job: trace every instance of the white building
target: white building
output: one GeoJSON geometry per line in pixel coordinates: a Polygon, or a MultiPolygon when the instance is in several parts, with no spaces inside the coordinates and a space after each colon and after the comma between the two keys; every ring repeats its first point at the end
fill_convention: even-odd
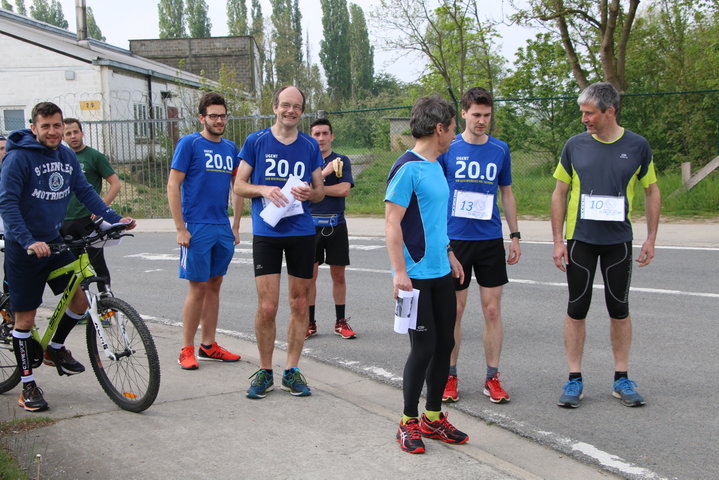
{"type": "MultiPolygon", "coordinates": [[[[178,126],[165,120],[171,118],[195,117],[200,87],[216,84],[193,74],[133,54],[129,51],[70,32],[5,10],[0,9],[0,50],[2,54],[0,66],[0,134],[16,129],[28,127],[32,108],[41,101],[52,101],[62,109],[65,117],[76,117],[83,121],[114,121],[93,131],[92,146],[104,152],[112,159],[119,162],[136,160],[154,149],[163,137],[173,145],[179,135],[178,126]],[[125,128],[117,129],[119,120],[127,120],[125,128]]],[[[83,25],[78,25],[78,32],[84,31],[83,25]]]]}

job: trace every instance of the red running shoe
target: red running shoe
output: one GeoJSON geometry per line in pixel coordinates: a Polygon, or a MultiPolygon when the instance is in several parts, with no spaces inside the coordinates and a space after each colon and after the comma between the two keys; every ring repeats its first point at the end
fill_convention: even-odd
{"type": "Polygon", "coordinates": [[[402,450],[409,453],[417,454],[421,454],[425,452],[424,444],[421,437],[419,420],[415,418],[411,418],[405,423],[400,422],[399,428],[396,435],[396,438],[399,443],[402,450]]]}
{"type": "Polygon", "coordinates": [[[348,324],[348,319],[341,319],[336,322],[335,327],[335,334],[339,335],[344,339],[351,339],[356,338],[356,334],[348,324]]]}
{"type": "Polygon", "coordinates": [[[198,369],[199,366],[195,357],[194,350],[194,346],[184,346],[181,351],[178,362],[182,369],[187,370],[191,370],[198,369]]]}
{"type": "Polygon", "coordinates": [[[439,420],[433,422],[429,421],[424,412],[421,417],[420,426],[420,431],[422,436],[433,439],[437,439],[449,444],[464,444],[470,439],[466,434],[460,431],[447,421],[447,414],[441,413],[439,420]]]}
{"type": "Polygon", "coordinates": [[[506,403],[510,401],[510,398],[507,392],[502,388],[501,383],[499,379],[499,372],[494,377],[486,381],[484,387],[483,391],[484,395],[488,396],[491,402],[496,403],[506,403]]]}
{"type": "Polygon", "coordinates": [[[307,330],[305,339],[307,339],[317,334],[317,327],[316,322],[310,322],[307,330]]]}
{"type": "Polygon", "coordinates": [[[448,378],[444,391],[442,399],[443,402],[456,402],[459,400],[458,389],[458,377],[450,375],[448,378]]]}

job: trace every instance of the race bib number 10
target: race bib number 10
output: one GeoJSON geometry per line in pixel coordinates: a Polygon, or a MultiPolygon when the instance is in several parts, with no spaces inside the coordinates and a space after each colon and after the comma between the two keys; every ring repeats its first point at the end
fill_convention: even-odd
{"type": "Polygon", "coordinates": [[[455,190],[454,194],[452,210],[452,216],[466,218],[481,220],[488,220],[492,218],[494,203],[494,195],[467,191],[455,190]]]}
{"type": "Polygon", "coordinates": [[[581,194],[581,218],[586,220],[607,221],[625,221],[625,196],[602,196],[581,194]]]}

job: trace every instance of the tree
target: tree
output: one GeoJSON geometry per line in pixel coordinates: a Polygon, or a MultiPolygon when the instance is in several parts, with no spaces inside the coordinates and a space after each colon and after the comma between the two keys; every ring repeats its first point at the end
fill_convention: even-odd
{"type": "Polygon", "coordinates": [[[24,0],[15,0],[15,2],[17,9],[17,13],[20,15],[27,16],[27,10],[25,6],[24,0]]]}
{"type": "Polygon", "coordinates": [[[185,28],[185,17],[184,4],[183,0],[159,0],[158,6],[159,28],[159,38],[163,39],[182,38],[187,36],[185,28]]]}
{"type": "Polygon", "coordinates": [[[251,16],[252,20],[249,33],[255,40],[258,46],[259,56],[259,67],[260,77],[264,71],[265,55],[265,47],[264,20],[260,0],[252,0],[251,9],[251,16]]]}
{"type": "Polygon", "coordinates": [[[353,98],[363,97],[371,91],[373,85],[374,69],[374,48],[370,44],[364,12],[361,7],[355,4],[351,4],[349,9],[350,11],[350,50],[351,64],[352,92],[353,98]]]}
{"type": "Polygon", "coordinates": [[[64,16],[62,9],[62,6],[58,0],[46,0],[32,0],[32,3],[30,7],[30,16],[35,19],[64,29],[68,29],[68,23],[64,16]]]}
{"type": "Polygon", "coordinates": [[[211,22],[208,16],[208,7],[205,0],[186,0],[186,5],[185,5],[188,30],[190,38],[205,38],[211,36],[211,22]]]}
{"type": "Polygon", "coordinates": [[[441,0],[437,9],[430,6],[437,3],[430,0],[381,0],[380,7],[372,15],[384,31],[397,33],[399,36],[385,38],[385,44],[391,48],[420,53],[428,60],[428,73],[436,78],[427,78],[429,84],[439,88],[437,77],[445,89],[463,92],[468,86],[477,84],[479,79],[469,78],[472,71],[482,73],[481,80],[491,91],[498,78],[499,68],[495,68],[495,64],[500,57],[493,53],[495,48],[492,42],[497,35],[492,22],[481,20],[481,9],[475,0],[441,0]],[[480,56],[488,57],[483,60],[480,56]]]}
{"type": "Polygon", "coordinates": [[[6,0],[2,0],[1,5],[2,8],[11,11],[13,11],[13,8],[11,4],[6,0]]]}
{"type": "Polygon", "coordinates": [[[525,24],[542,26],[550,29],[555,37],[560,40],[571,68],[572,73],[580,88],[584,88],[591,83],[589,79],[592,68],[599,66],[604,80],[612,84],[621,92],[627,91],[628,85],[625,73],[626,69],[627,49],[638,6],[640,0],[601,0],[597,1],[583,0],[529,0],[529,8],[520,10],[513,18],[525,24]]]}
{"type": "Polygon", "coordinates": [[[324,69],[330,98],[335,102],[339,103],[350,98],[352,93],[352,71],[350,35],[350,23],[346,0],[321,0],[323,33],[323,37],[321,41],[320,60],[324,69]]]}
{"type": "Polygon", "coordinates": [[[238,36],[248,35],[249,30],[248,25],[246,0],[227,0],[227,22],[229,35],[238,36]]]}
{"type": "MultiPolygon", "coordinates": [[[[298,5],[297,0],[271,0],[272,8],[271,18],[273,27],[272,36],[272,55],[274,66],[274,86],[298,83],[302,66],[302,47],[301,16],[298,5]]],[[[270,57],[269,53],[266,58],[270,57]]]]}
{"type": "MultiPolygon", "coordinates": [[[[719,41],[719,4],[684,0],[657,0],[637,19],[627,54],[632,61],[627,67],[627,76],[631,81],[633,89],[642,92],[696,91],[719,88],[716,72],[719,67],[719,52],[715,47],[719,41]]],[[[678,168],[681,162],[691,162],[694,169],[703,166],[717,154],[716,113],[719,109],[719,93],[706,93],[624,97],[622,104],[622,118],[625,125],[647,137],[652,147],[657,168],[661,171],[678,168]],[[677,121],[677,119],[690,119],[690,121],[677,121]]]]}
{"type": "Polygon", "coordinates": [[[577,86],[570,69],[562,46],[553,40],[550,34],[545,32],[528,41],[524,47],[518,49],[513,72],[503,79],[500,90],[502,97],[519,99],[515,101],[506,101],[496,108],[496,123],[501,132],[501,137],[515,149],[540,154],[534,158],[546,158],[547,174],[555,165],[564,143],[569,137],[577,133],[580,126],[576,98],[577,86]]]}
{"type": "Polygon", "coordinates": [[[102,33],[98,25],[97,24],[91,7],[87,7],[87,21],[88,37],[96,39],[105,42],[106,38],[102,33]]]}

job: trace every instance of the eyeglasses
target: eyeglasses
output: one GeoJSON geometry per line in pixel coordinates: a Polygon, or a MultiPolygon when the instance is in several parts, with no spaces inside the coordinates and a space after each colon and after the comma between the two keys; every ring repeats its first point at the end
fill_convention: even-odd
{"type": "Polygon", "coordinates": [[[215,121],[219,119],[225,121],[223,120],[227,120],[228,116],[227,114],[207,114],[209,115],[204,115],[208,118],[213,121],[215,121]]]}
{"type": "Polygon", "coordinates": [[[284,110],[293,110],[302,111],[302,105],[300,104],[294,104],[294,105],[287,103],[281,103],[280,102],[279,107],[284,110]]]}

